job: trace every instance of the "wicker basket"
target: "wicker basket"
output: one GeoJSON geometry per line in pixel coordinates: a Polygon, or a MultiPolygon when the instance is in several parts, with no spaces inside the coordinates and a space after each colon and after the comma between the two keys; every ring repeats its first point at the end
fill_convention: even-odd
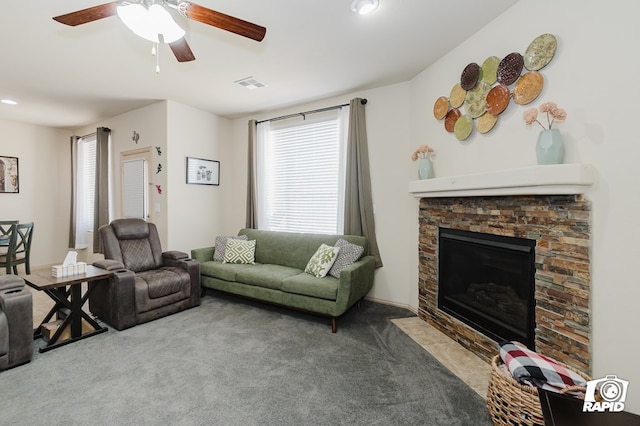
{"type": "MultiPolygon", "coordinates": [[[[510,375],[501,369],[502,360],[498,354],[491,361],[491,373],[488,387],[487,400],[487,406],[494,425],[523,426],[545,426],[537,388],[521,384],[510,375]]],[[[565,389],[564,392],[571,391],[586,391],[584,387],[573,386],[565,389]]],[[[587,381],[591,381],[590,377],[580,372],[575,371],[587,381]]],[[[558,362],[565,367],[570,368],[566,365],[558,362]]]]}

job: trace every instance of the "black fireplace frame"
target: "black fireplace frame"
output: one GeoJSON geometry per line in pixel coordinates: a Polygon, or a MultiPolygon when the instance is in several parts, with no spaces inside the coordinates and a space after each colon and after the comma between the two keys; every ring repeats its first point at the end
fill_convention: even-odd
{"type": "Polygon", "coordinates": [[[459,320],[488,337],[497,342],[515,340],[527,345],[530,349],[535,350],[535,253],[536,241],[531,239],[498,235],[440,227],[438,239],[438,309],[459,320]],[[526,290],[529,304],[526,316],[526,329],[524,333],[516,328],[490,319],[488,315],[469,306],[464,305],[446,296],[440,288],[441,281],[447,278],[447,267],[444,253],[448,248],[448,241],[454,241],[474,245],[488,247],[494,250],[521,254],[528,257],[524,263],[526,264],[528,281],[526,290]]]}

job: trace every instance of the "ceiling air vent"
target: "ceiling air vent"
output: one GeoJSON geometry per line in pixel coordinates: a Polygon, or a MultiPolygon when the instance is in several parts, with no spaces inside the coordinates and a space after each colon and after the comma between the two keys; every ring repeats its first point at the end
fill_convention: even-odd
{"type": "Polygon", "coordinates": [[[267,87],[266,83],[261,82],[256,79],[252,77],[248,77],[235,81],[235,83],[241,86],[251,90],[261,88],[267,87]]]}

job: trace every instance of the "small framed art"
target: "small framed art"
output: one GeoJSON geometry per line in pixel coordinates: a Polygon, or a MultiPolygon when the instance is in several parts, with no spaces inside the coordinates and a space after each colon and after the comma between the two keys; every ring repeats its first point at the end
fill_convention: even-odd
{"type": "Polygon", "coordinates": [[[18,157],[12,157],[0,156],[0,193],[19,193],[19,182],[18,161],[18,157]]]}
{"type": "Polygon", "coordinates": [[[190,184],[219,185],[220,161],[201,159],[200,158],[186,157],[186,183],[190,184]]]}

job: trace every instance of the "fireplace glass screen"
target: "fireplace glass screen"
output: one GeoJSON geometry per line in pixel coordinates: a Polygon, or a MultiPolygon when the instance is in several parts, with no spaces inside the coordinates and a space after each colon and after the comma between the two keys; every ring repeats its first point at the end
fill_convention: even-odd
{"type": "Polygon", "coordinates": [[[515,340],[521,342],[534,349],[534,330],[535,244],[535,240],[502,236],[450,229],[440,228],[439,236],[438,307],[444,311],[498,342],[504,340],[515,340]]]}

